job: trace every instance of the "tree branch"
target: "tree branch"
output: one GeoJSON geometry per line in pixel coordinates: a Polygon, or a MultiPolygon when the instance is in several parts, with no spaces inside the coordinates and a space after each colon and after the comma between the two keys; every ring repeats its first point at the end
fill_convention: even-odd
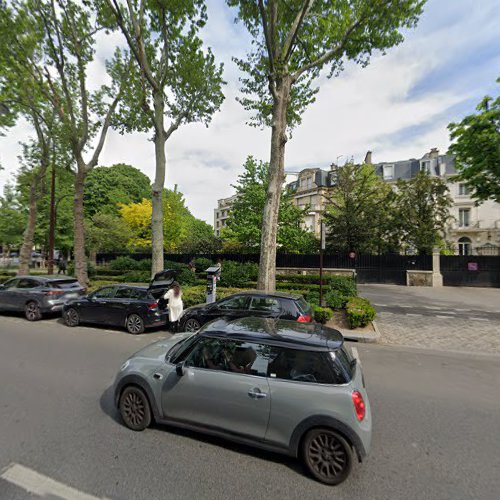
{"type": "Polygon", "coordinates": [[[277,97],[274,80],[275,76],[274,53],[271,43],[271,39],[267,22],[265,8],[262,0],[258,0],[259,7],[265,39],[268,55],[269,68],[270,74],[268,75],[269,83],[269,88],[275,100],[277,97]]]}
{"type": "Polygon", "coordinates": [[[297,14],[290,30],[285,41],[283,48],[284,58],[283,56],[283,61],[287,62],[289,58],[293,49],[294,44],[303,21],[307,16],[315,1],[316,0],[305,0],[304,4],[302,8],[297,14]]]}
{"type": "Polygon", "coordinates": [[[311,69],[316,67],[320,67],[324,64],[341,55],[350,36],[355,30],[359,27],[363,20],[361,17],[359,20],[352,24],[345,34],[340,44],[336,47],[328,51],[318,58],[310,63],[303,66],[293,73],[292,78],[293,82],[297,81],[303,73],[311,69]]]}

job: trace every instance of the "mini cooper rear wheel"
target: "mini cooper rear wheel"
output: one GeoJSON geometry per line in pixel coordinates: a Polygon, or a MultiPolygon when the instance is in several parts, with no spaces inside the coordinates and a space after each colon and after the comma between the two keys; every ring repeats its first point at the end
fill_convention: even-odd
{"type": "Polygon", "coordinates": [[[119,408],[122,419],[127,427],[135,431],[141,431],[147,428],[151,422],[151,411],[148,399],[143,390],[135,386],[128,386],[122,393],[119,404],[119,408]]]}
{"type": "Polygon", "coordinates": [[[352,449],[348,442],[340,435],[331,429],[323,428],[317,428],[308,432],[303,442],[303,459],[306,466],[311,475],[321,482],[330,485],[337,485],[344,481],[349,475],[352,468],[352,449]]]}
{"type": "Polygon", "coordinates": [[[64,314],[64,320],[66,325],[70,327],[74,327],[78,325],[80,321],[80,318],[77,310],[73,308],[69,308],[64,314]]]}
{"type": "Polygon", "coordinates": [[[39,305],[35,302],[33,301],[29,302],[25,305],[25,311],[24,309],[26,319],[30,321],[35,321],[39,320],[43,317],[42,316],[39,305]]]}
{"type": "Polygon", "coordinates": [[[186,321],[184,325],[184,331],[189,332],[195,332],[199,330],[201,326],[199,321],[193,318],[191,318],[186,321]]]}
{"type": "Polygon", "coordinates": [[[130,314],[127,318],[126,323],[126,327],[128,332],[132,334],[140,334],[144,332],[145,328],[144,322],[143,320],[139,315],[135,314],[130,314]]]}

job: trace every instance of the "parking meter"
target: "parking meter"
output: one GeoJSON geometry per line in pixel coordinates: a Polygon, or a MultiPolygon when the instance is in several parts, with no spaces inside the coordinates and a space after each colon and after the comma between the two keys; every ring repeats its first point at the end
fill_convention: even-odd
{"type": "Polygon", "coordinates": [[[219,265],[210,267],[206,270],[207,274],[206,302],[207,304],[212,303],[216,301],[216,287],[217,279],[220,277],[221,269],[219,265]]]}

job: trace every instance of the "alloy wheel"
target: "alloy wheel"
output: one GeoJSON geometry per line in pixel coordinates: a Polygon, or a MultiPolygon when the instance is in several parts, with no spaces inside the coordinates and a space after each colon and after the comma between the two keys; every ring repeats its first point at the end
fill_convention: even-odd
{"type": "Polygon", "coordinates": [[[79,322],[79,317],[78,313],[75,309],[71,308],[66,311],[65,316],[66,324],[71,327],[77,326],[79,322]]]}
{"type": "Polygon", "coordinates": [[[37,303],[33,302],[29,302],[25,307],[25,314],[26,318],[30,321],[35,321],[40,319],[41,315],[40,308],[37,303]]]}
{"type": "Polygon", "coordinates": [[[136,314],[132,314],[127,318],[126,327],[127,329],[130,333],[135,334],[139,334],[143,332],[144,330],[144,323],[141,317],[136,314]]]}
{"type": "Polygon", "coordinates": [[[305,454],[305,461],[311,473],[319,480],[324,483],[332,485],[338,484],[347,478],[350,472],[352,464],[352,453],[350,447],[344,438],[334,432],[327,429],[319,429],[312,432],[306,441],[305,454]]]}
{"type": "Polygon", "coordinates": [[[200,324],[197,320],[193,319],[188,319],[185,324],[184,327],[185,331],[188,332],[195,332],[199,330],[200,328],[200,324]]]}
{"type": "Polygon", "coordinates": [[[135,386],[130,386],[124,390],[120,399],[120,413],[126,426],[133,430],[138,431],[143,430],[149,426],[151,422],[151,412],[148,400],[143,391],[139,388],[135,386]]]}

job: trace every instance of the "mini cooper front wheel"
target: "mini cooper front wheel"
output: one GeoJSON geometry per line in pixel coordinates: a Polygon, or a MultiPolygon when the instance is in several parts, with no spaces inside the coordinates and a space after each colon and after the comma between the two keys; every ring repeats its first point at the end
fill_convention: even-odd
{"type": "Polygon", "coordinates": [[[352,449],[348,442],[340,435],[331,429],[323,428],[317,428],[308,432],[303,442],[303,460],[308,470],[314,478],[325,484],[332,485],[337,485],[344,481],[349,475],[352,468],[352,449]]]}
{"type": "Polygon", "coordinates": [[[119,411],[124,422],[127,427],[135,431],[141,431],[147,428],[151,422],[151,411],[148,399],[143,390],[135,386],[129,386],[122,392],[119,403],[119,411]]]}
{"type": "Polygon", "coordinates": [[[140,316],[136,314],[132,314],[130,315],[129,315],[126,321],[126,327],[128,332],[132,334],[140,334],[144,332],[145,328],[144,322],[142,318],[140,316]]]}

